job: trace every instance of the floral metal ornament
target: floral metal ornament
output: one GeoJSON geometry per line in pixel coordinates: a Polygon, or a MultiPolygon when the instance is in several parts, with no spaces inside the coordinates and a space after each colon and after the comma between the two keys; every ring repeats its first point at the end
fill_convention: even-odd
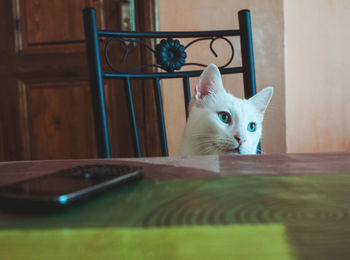
{"type": "Polygon", "coordinates": [[[187,57],[186,50],[193,45],[200,41],[210,41],[209,48],[212,53],[216,58],[218,56],[213,47],[214,43],[218,40],[223,40],[228,44],[231,50],[231,55],[226,55],[228,59],[227,63],[220,67],[220,69],[226,68],[230,64],[234,57],[234,47],[230,40],[225,37],[214,36],[210,37],[198,38],[188,43],[185,46],[181,45],[179,41],[171,38],[164,39],[153,49],[150,45],[139,39],[129,39],[114,37],[108,40],[105,45],[104,52],[105,60],[111,70],[117,73],[132,73],[138,70],[142,70],[144,68],[151,67],[160,68],[170,73],[171,73],[175,70],[180,70],[184,66],[195,66],[206,67],[209,65],[196,62],[191,62],[185,61],[187,57]],[[118,42],[124,47],[124,53],[120,63],[125,62],[130,51],[130,47],[138,44],[142,46],[146,49],[152,52],[155,56],[157,64],[144,64],[125,70],[120,70],[111,63],[109,49],[111,44],[118,42]]]}
{"type": "Polygon", "coordinates": [[[166,40],[164,39],[160,41],[160,43],[156,46],[156,50],[155,54],[157,61],[157,62],[161,67],[163,69],[169,72],[173,72],[175,69],[178,70],[186,63],[185,58],[186,60],[187,55],[185,51],[185,47],[177,40],[174,40],[170,38],[166,40]]]}

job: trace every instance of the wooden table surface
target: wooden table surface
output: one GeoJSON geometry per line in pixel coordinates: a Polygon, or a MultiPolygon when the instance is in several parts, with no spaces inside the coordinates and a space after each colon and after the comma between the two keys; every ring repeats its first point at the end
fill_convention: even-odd
{"type": "Polygon", "coordinates": [[[328,154],[304,154],[237,156],[209,156],[185,158],[153,158],[129,159],[0,162],[0,186],[37,176],[48,174],[54,171],[78,165],[95,164],[124,164],[142,166],[145,172],[145,177],[142,181],[123,187],[66,211],[54,214],[38,216],[17,214],[0,209],[0,245],[1,259],[93,259],[97,258],[128,259],[313,259],[350,259],[350,153],[330,153],[328,154]]]}

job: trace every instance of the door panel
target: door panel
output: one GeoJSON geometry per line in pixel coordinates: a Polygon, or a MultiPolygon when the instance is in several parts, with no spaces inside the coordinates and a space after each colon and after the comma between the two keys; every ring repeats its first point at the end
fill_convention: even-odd
{"type": "Polygon", "coordinates": [[[94,7],[97,11],[100,24],[101,24],[101,11],[102,1],[70,0],[53,1],[41,0],[21,0],[20,4],[17,8],[20,21],[21,29],[18,33],[17,37],[21,39],[18,41],[22,43],[21,50],[25,52],[37,51],[56,52],[57,50],[66,52],[70,52],[84,49],[84,30],[82,18],[82,9],[86,7],[94,7]]]}
{"type": "Polygon", "coordinates": [[[19,91],[18,82],[13,79],[1,79],[0,90],[0,150],[1,160],[17,160],[25,158],[24,149],[23,137],[22,132],[22,121],[20,120],[21,114],[20,106],[19,101],[19,91]]]}
{"type": "Polygon", "coordinates": [[[1,55],[6,54],[15,53],[16,49],[15,34],[14,30],[16,26],[17,20],[18,22],[16,15],[13,15],[12,10],[12,5],[11,1],[0,1],[0,15],[1,19],[0,28],[3,35],[2,36],[0,42],[0,53],[1,55]]]}
{"type": "MultiPolygon", "coordinates": [[[[92,116],[91,99],[89,88],[87,63],[85,50],[82,9],[86,7],[94,7],[97,11],[97,17],[100,28],[119,30],[121,19],[120,14],[122,1],[116,0],[14,0],[12,1],[0,1],[0,13],[2,20],[0,24],[0,30],[4,33],[0,45],[0,160],[12,160],[86,158],[96,157],[96,149],[92,116]]],[[[116,82],[105,82],[107,91],[107,97],[109,116],[113,122],[110,126],[112,145],[112,155],[119,157],[129,157],[134,155],[131,146],[130,129],[128,125],[128,116],[123,99],[124,89],[116,82]]],[[[144,154],[152,154],[152,147],[158,145],[153,142],[148,142],[150,136],[157,136],[157,132],[153,132],[146,129],[157,129],[156,125],[148,128],[144,119],[148,118],[147,124],[154,124],[155,114],[149,115],[144,105],[154,100],[145,100],[146,95],[141,83],[134,87],[135,107],[142,142],[151,148],[143,148],[144,154]]],[[[149,1],[145,0],[135,1],[138,21],[137,29],[141,31],[151,31],[155,29],[144,25],[153,23],[143,21],[154,18],[146,13],[144,7],[149,1]]],[[[135,49],[127,65],[135,68],[144,59],[139,49],[135,49]]]]}
{"type": "Polygon", "coordinates": [[[86,100],[90,100],[89,82],[76,82],[59,82],[29,83],[24,85],[26,96],[28,128],[29,145],[30,155],[31,159],[47,159],[54,158],[58,159],[75,158],[90,158],[96,156],[95,149],[95,141],[94,137],[92,112],[90,108],[90,102],[81,102],[86,100]]]}
{"type": "Polygon", "coordinates": [[[84,40],[84,34],[81,16],[77,15],[86,5],[84,0],[73,0],[75,1],[67,0],[56,1],[38,0],[22,0],[20,8],[21,8],[23,31],[25,36],[25,41],[28,46],[34,45],[71,42],[78,42],[82,43],[84,40]]]}

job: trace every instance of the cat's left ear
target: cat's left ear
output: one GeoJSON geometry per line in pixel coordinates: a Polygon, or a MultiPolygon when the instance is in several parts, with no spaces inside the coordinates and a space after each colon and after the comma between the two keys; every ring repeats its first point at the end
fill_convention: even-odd
{"type": "Polygon", "coordinates": [[[274,91],[273,87],[269,86],[270,87],[267,87],[262,90],[248,100],[251,104],[259,110],[259,112],[264,113],[272,97],[274,91]]]}
{"type": "Polygon", "coordinates": [[[212,95],[217,93],[220,91],[225,91],[223,87],[223,85],[220,72],[217,66],[213,64],[209,64],[211,65],[207,66],[200,76],[198,83],[196,87],[195,99],[198,100],[203,99],[204,97],[212,95]]]}

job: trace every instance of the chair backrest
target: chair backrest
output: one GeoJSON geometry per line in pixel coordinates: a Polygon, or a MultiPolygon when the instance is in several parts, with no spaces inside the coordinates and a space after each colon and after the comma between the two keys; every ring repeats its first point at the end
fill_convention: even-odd
{"type": "MultiPolygon", "coordinates": [[[[131,79],[153,79],[161,139],[162,151],[163,156],[168,156],[167,138],[165,129],[160,80],[166,78],[182,78],[184,92],[186,111],[186,116],[188,116],[188,106],[191,97],[190,92],[190,77],[199,77],[203,70],[178,71],[182,66],[189,65],[195,65],[206,67],[206,65],[197,63],[186,63],[184,50],[194,43],[203,40],[211,40],[210,47],[215,56],[216,54],[212,47],[212,43],[217,39],[222,39],[227,41],[231,47],[232,51],[231,58],[227,64],[219,68],[222,74],[228,74],[243,73],[244,89],[245,98],[249,98],[256,94],[256,88],[252,36],[250,10],[242,10],[238,12],[239,24],[239,29],[235,30],[206,31],[186,32],[149,32],[145,33],[135,32],[115,32],[97,29],[96,12],[93,8],[87,8],[83,10],[85,35],[89,68],[91,91],[93,99],[93,107],[96,137],[97,153],[99,158],[111,158],[111,153],[103,83],[103,79],[120,78],[124,80],[134,146],[136,156],[141,157],[140,146],[137,129],[132,95],[131,90],[131,79]],[[134,69],[127,71],[121,71],[116,68],[110,63],[107,51],[109,44],[115,40],[125,43],[133,42],[141,44],[153,52],[156,57],[158,64],[145,65],[159,68],[158,72],[136,73],[134,69]],[[228,67],[233,59],[233,44],[225,37],[231,37],[233,36],[240,37],[242,62],[242,66],[238,67],[228,67]],[[110,39],[105,46],[105,59],[111,70],[108,72],[103,71],[100,52],[99,41],[101,37],[110,39]],[[175,50],[174,54],[178,56],[175,62],[169,62],[166,50],[170,46],[175,50]],[[141,40],[150,39],[162,39],[157,45],[156,50],[141,40]],[[185,46],[181,45],[177,38],[193,38],[195,39],[185,46]]],[[[145,66],[141,66],[137,68],[140,69],[145,66]]]]}

